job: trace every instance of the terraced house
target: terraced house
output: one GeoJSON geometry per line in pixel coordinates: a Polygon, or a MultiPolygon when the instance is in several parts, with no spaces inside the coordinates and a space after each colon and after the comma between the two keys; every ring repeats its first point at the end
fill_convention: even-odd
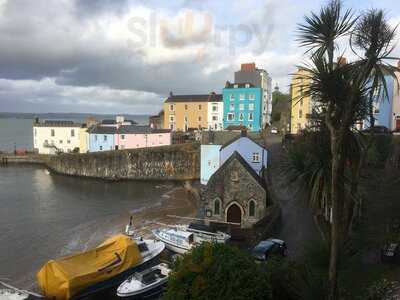
{"type": "Polygon", "coordinates": [[[241,125],[246,127],[251,131],[260,131],[263,127],[263,117],[262,113],[263,109],[262,90],[260,87],[256,87],[250,83],[233,83],[227,82],[225,87],[223,90],[224,116],[224,128],[228,128],[230,126],[234,126],[241,125]]]}
{"type": "Polygon", "coordinates": [[[169,129],[175,131],[187,131],[193,129],[200,129],[221,130],[223,125],[223,110],[222,95],[212,92],[208,94],[192,95],[175,95],[171,92],[169,97],[165,101],[163,106],[164,112],[164,129],[169,129]]]}

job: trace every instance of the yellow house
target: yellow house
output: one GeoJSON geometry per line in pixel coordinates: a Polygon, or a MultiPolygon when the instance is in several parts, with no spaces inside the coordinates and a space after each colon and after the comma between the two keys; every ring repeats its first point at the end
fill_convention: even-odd
{"type": "Polygon", "coordinates": [[[291,88],[291,133],[294,134],[298,133],[310,125],[309,121],[312,110],[313,103],[312,102],[311,96],[305,94],[308,88],[311,83],[308,73],[305,69],[299,68],[297,72],[293,75],[292,79],[291,88]]]}
{"type": "Polygon", "coordinates": [[[209,113],[211,115],[211,110],[209,107],[209,102],[222,102],[222,96],[214,93],[199,95],[175,95],[170,92],[170,96],[165,101],[163,106],[164,112],[164,128],[173,130],[174,131],[187,131],[190,129],[204,129],[208,128],[209,113]]]}
{"type": "Polygon", "coordinates": [[[87,128],[85,127],[81,127],[80,130],[79,138],[80,140],[80,153],[87,153],[89,149],[88,144],[89,134],[88,136],[87,128]]]}

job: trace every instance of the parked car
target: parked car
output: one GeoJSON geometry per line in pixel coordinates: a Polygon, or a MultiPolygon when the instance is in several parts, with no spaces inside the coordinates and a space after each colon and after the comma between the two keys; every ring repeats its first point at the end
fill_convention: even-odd
{"type": "Polygon", "coordinates": [[[276,127],[272,127],[270,130],[270,133],[273,134],[278,134],[278,129],[276,127]]]}
{"type": "Polygon", "coordinates": [[[261,261],[265,261],[272,255],[278,255],[283,257],[287,255],[287,248],[286,244],[283,240],[275,239],[271,238],[260,242],[252,249],[252,255],[256,260],[261,261]]]}
{"type": "Polygon", "coordinates": [[[391,132],[387,127],[383,126],[374,126],[369,128],[368,128],[361,131],[362,133],[367,134],[373,133],[376,134],[391,134],[391,132]]]}

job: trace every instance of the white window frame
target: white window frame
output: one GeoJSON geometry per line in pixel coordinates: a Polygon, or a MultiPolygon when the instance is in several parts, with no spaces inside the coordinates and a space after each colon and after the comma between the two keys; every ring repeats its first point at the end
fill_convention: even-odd
{"type": "Polygon", "coordinates": [[[230,101],[234,101],[235,99],[235,95],[234,94],[230,94],[230,99],[229,97],[230,101]]]}
{"type": "Polygon", "coordinates": [[[253,111],[254,109],[254,103],[249,103],[248,106],[249,104],[248,109],[248,110],[253,111]]]}
{"type": "Polygon", "coordinates": [[[244,103],[240,103],[239,105],[239,109],[240,111],[244,111],[245,107],[244,108],[244,103]]]}
{"type": "Polygon", "coordinates": [[[170,108],[169,106],[170,111],[174,111],[174,104],[170,104],[170,108]]]}
{"type": "Polygon", "coordinates": [[[250,93],[249,96],[249,100],[255,100],[255,98],[256,98],[254,93],[250,93]]]}
{"type": "Polygon", "coordinates": [[[243,101],[244,99],[245,101],[245,94],[243,93],[239,95],[239,100],[243,101]]]}
{"type": "Polygon", "coordinates": [[[235,105],[236,104],[232,103],[230,105],[230,111],[234,111],[235,109],[235,105]]]}
{"type": "Polygon", "coordinates": [[[248,121],[253,121],[253,114],[254,113],[250,112],[248,114],[248,121]]]}
{"type": "Polygon", "coordinates": [[[244,115],[245,114],[241,113],[239,115],[239,121],[244,121],[244,115]]]}
{"type": "Polygon", "coordinates": [[[253,152],[252,155],[252,162],[255,163],[260,163],[260,153],[258,152],[253,152]]]}

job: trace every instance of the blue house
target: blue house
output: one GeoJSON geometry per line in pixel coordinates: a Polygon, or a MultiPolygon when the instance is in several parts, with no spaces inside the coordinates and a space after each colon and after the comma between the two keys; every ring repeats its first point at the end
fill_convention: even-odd
{"type": "Polygon", "coordinates": [[[209,145],[201,145],[201,164],[200,177],[201,184],[206,185],[211,176],[217,171],[220,165],[220,150],[222,146],[223,145],[217,145],[211,144],[209,145]]]}
{"type": "Polygon", "coordinates": [[[88,130],[89,136],[89,152],[107,151],[114,150],[115,148],[115,144],[114,139],[116,132],[117,134],[117,129],[116,127],[106,126],[94,126],[88,130]]]}
{"type": "Polygon", "coordinates": [[[263,146],[256,142],[252,139],[248,137],[244,133],[232,141],[222,146],[220,150],[220,165],[223,165],[225,161],[227,161],[233,153],[237,152],[256,173],[260,176],[262,176],[262,172],[267,168],[268,156],[268,152],[263,146]]]}
{"type": "Polygon", "coordinates": [[[232,125],[235,126],[241,125],[246,127],[251,131],[258,131],[262,130],[262,89],[249,83],[231,83],[227,82],[225,87],[223,90],[224,114],[224,129],[232,125]]]}
{"type": "MultiPolygon", "coordinates": [[[[374,100],[374,106],[373,110],[375,121],[375,126],[385,126],[390,130],[394,130],[398,128],[400,117],[400,99],[396,96],[395,89],[398,89],[396,79],[391,76],[385,76],[385,78],[388,94],[388,99],[384,95],[384,91],[382,90],[379,96],[378,94],[374,100]]],[[[368,117],[363,123],[363,128],[370,128],[370,123],[368,117]]]]}

